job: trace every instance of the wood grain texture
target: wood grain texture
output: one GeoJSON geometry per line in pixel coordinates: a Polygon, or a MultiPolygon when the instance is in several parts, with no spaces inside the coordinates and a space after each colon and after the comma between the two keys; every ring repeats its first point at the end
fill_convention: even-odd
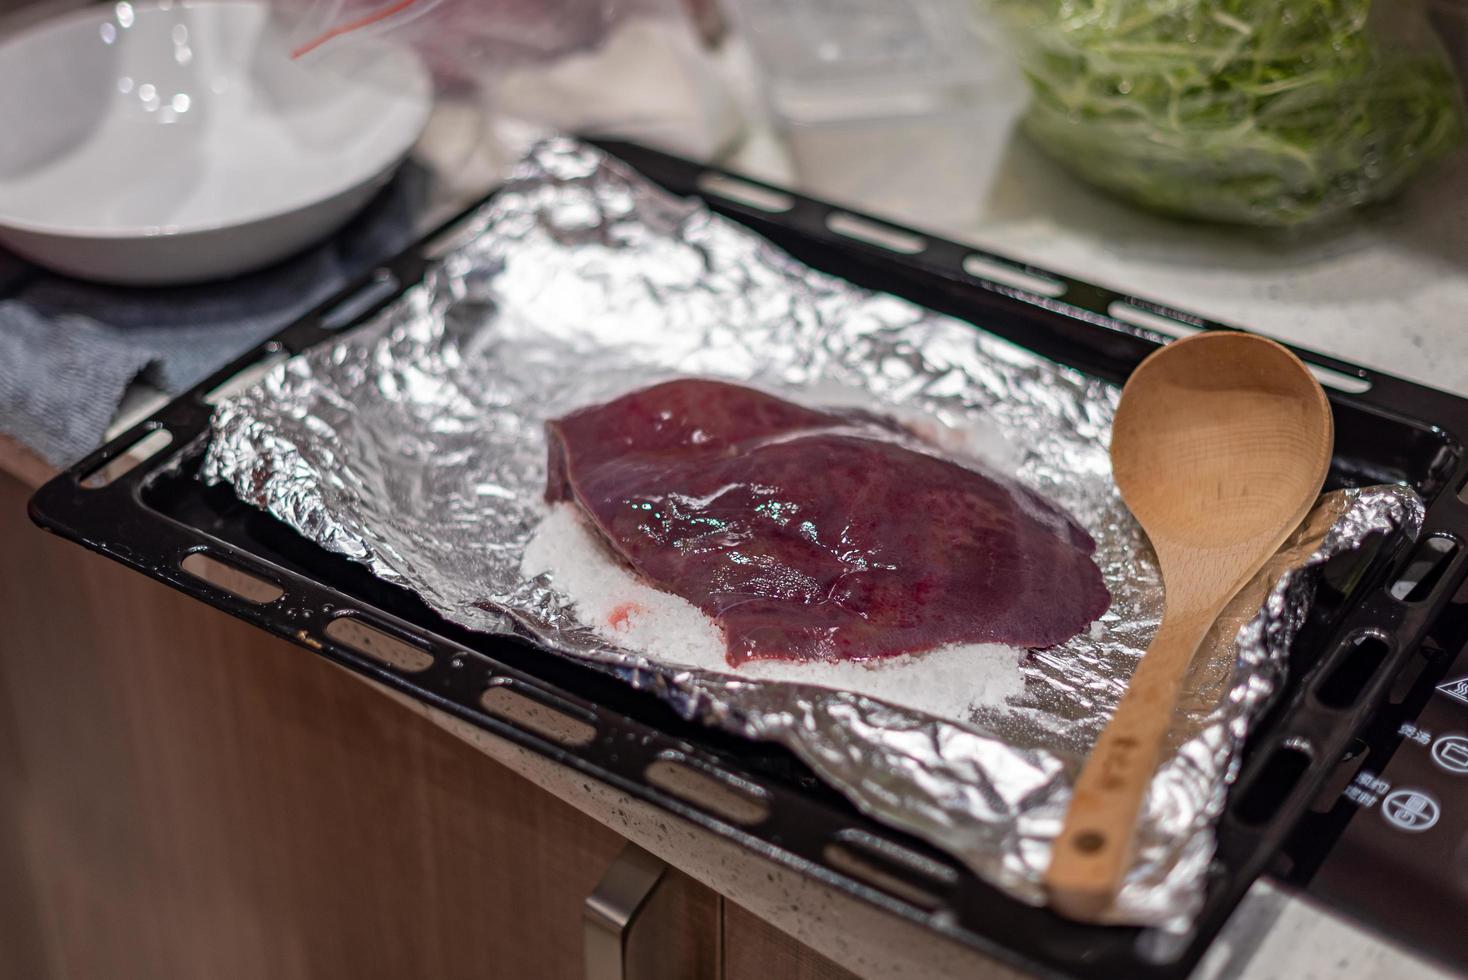
{"type": "Polygon", "coordinates": [[[25,486],[0,475],[0,921],[0,977],[29,980],[44,978],[397,978],[578,977],[581,969],[581,903],[623,844],[621,837],[321,659],[30,526],[24,515],[25,486]]]}
{"type": "Polygon", "coordinates": [[[723,980],[858,980],[857,976],[815,952],[735,903],[725,900],[724,905],[724,937],[723,980]]]}
{"type": "Polygon", "coordinates": [[[1079,778],[1046,875],[1051,904],[1058,912],[1080,919],[1096,919],[1109,909],[1131,860],[1135,826],[1177,704],[1181,682],[1194,655],[1219,613],[1295,530],[1318,498],[1332,456],[1332,412],[1323,390],[1300,361],[1278,344],[1246,333],[1204,333],[1160,349],[1138,367],[1124,389],[1113,427],[1111,456],[1117,486],[1157,553],[1165,590],[1165,616],[1115,712],[1091,752],[1079,778]]]}
{"type": "Polygon", "coordinates": [[[0,433],[0,473],[8,473],[27,487],[36,488],[56,474],[56,469],[49,464],[33,451],[10,436],[0,433]]]}

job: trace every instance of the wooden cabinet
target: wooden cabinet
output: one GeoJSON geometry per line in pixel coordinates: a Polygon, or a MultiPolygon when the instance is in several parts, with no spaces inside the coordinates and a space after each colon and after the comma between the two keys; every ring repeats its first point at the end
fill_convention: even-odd
{"type": "MultiPolygon", "coordinates": [[[[108,980],[370,978],[582,978],[582,905],[625,843],[619,835],[417,714],[326,662],[30,525],[23,511],[29,488],[0,474],[0,976],[8,980],[108,980]]],[[[672,871],[658,890],[658,911],[635,936],[640,957],[688,964],[688,978],[839,977],[829,964],[692,880],[672,871]]]]}
{"type": "Polygon", "coordinates": [[[723,932],[724,942],[722,980],[856,980],[855,975],[843,969],[732,902],[725,902],[724,907],[723,932]]]}

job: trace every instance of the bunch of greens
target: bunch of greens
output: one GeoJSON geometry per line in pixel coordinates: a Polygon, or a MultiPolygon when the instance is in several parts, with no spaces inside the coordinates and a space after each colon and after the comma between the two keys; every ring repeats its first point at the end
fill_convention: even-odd
{"type": "Polygon", "coordinates": [[[1080,177],[1145,206],[1180,215],[1260,225],[1289,225],[1319,219],[1396,192],[1421,167],[1458,143],[1463,133],[1461,96],[1455,77],[1421,10],[1412,0],[1339,0],[987,0],[1015,34],[1033,97],[1025,125],[1032,138],[1080,177]]]}

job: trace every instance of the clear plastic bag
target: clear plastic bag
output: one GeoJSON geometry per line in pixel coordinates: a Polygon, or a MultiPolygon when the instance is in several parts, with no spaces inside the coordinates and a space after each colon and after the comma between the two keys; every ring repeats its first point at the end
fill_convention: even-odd
{"type": "Polygon", "coordinates": [[[698,27],[710,29],[706,0],[272,0],[293,56],[348,71],[383,43],[413,49],[429,68],[438,91],[461,103],[467,95],[480,118],[506,117],[557,130],[632,138],[695,156],[711,156],[738,136],[742,122],[700,42],[698,27]]]}
{"type": "Polygon", "coordinates": [[[1460,144],[1464,133],[1462,91],[1416,0],[978,0],[1010,30],[1033,96],[1024,123],[1029,136],[1079,177],[1138,204],[1175,215],[1264,226],[1293,225],[1326,219],[1351,208],[1395,194],[1424,166],[1460,144]]]}
{"type": "MultiPolygon", "coordinates": [[[[615,17],[625,15],[628,4],[602,0],[276,0],[276,8],[288,15],[293,57],[304,58],[343,48],[370,37],[383,37],[418,50],[442,85],[457,82],[476,85],[511,70],[593,47],[605,38],[615,17]]],[[[667,7],[652,0],[636,0],[634,5],[667,7]]]]}

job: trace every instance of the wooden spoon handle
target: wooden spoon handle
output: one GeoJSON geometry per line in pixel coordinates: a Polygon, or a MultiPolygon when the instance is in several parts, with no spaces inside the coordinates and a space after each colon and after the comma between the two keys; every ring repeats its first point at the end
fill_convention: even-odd
{"type": "Polygon", "coordinates": [[[1092,750],[1078,779],[1060,836],[1055,841],[1046,878],[1051,907],[1062,914],[1082,920],[1094,920],[1111,905],[1130,863],[1137,819],[1156,768],[1175,708],[1182,679],[1214,616],[1166,616],[1138,666],[1114,714],[1092,750]]]}

